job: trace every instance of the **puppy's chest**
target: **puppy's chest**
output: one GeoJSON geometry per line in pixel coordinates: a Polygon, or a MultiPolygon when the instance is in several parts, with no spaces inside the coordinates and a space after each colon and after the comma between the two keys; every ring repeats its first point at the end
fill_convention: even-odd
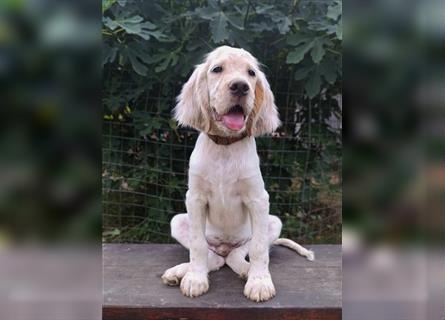
{"type": "Polygon", "coordinates": [[[238,205],[241,201],[241,184],[239,181],[239,174],[234,170],[229,172],[219,169],[221,170],[215,170],[206,177],[210,187],[209,198],[210,204],[214,206],[216,205],[229,206],[233,204],[238,205]]]}
{"type": "Polygon", "coordinates": [[[245,220],[245,216],[243,208],[242,193],[240,189],[240,183],[235,180],[229,179],[220,179],[211,183],[211,191],[208,195],[208,205],[209,215],[208,217],[211,224],[222,229],[231,228],[238,226],[245,220]]]}
{"type": "Polygon", "coordinates": [[[196,154],[192,156],[189,173],[199,176],[200,182],[196,187],[200,188],[203,192],[206,195],[211,213],[218,213],[233,212],[233,214],[238,214],[242,208],[242,200],[246,191],[243,183],[246,179],[259,173],[258,158],[256,153],[240,152],[211,152],[211,150],[205,155],[203,148],[198,148],[196,154]]]}

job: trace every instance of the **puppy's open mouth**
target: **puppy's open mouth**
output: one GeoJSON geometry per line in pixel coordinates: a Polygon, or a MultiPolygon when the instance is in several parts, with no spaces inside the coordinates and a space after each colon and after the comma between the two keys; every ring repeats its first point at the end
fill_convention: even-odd
{"type": "Polygon", "coordinates": [[[227,128],[234,131],[238,131],[242,129],[244,125],[245,120],[245,116],[243,107],[240,105],[233,105],[228,111],[228,112],[223,115],[218,115],[217,113],[217,120],[222,122],[227,128]]]}

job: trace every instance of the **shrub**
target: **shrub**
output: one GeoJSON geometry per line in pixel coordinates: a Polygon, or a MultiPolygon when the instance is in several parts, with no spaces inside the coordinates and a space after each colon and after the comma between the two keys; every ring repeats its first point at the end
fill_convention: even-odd
{"type": "Polygon", "coordinates": [[[185,211],[183,200],[185,194],[188,159],[196,138],[196,132],[177,127],[170,114],[181,86],[204,54],[223,44],[245,48],[260,60],[274,92],[283,125],[274,135],[257,139],[263,174],[271,199],[271,213],[280,216],[284,223],[283,235],[304,242],[339,242],[341,226],[341,85],[341,0],[316,1],[307,0],[293,1],[143,1],[103,0],[103,45],[104,83],[103,94],[104,116],[103,179],[104,241],[170,242],[168,222],[174,214],[185,211]]]}

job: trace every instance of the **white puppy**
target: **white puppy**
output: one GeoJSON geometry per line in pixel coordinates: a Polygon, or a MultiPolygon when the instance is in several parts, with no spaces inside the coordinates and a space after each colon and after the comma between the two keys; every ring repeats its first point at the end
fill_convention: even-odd
{"type": "Polygon", "coordinates": [[[190,297],[196,297],[206,292],[209,287],[207,272],[215,270],[226,264],[235,272],[248,280],[244,289],[244,295],[255,302],[264,301],[273,297],[276,293],[269,270],[269,245],[274,244],[282,244],[293,249],[310,260],[314,258],[313,253],[288,239],[278,239],[281,231],[282,223],[278,217],[269,215],[269,196],[265,189],[261,174],[254,136],[272,132],[279,126],[280,122],[271,89],[255,58],[245,50],[223,46],[210,53],[202,64],[198,65],[188,81],[183,88],[174,111],[175,117],[181,125],[189,126],[201,131],[190,159],[189,176],[189,187],[186,197],[187,214],[178,214],[171,221],[171,235],[190,251],[190,262],[181,264],[167,270],[162,277],[163,282],[170,285],[179,285],[183,294],[190,297]],[[248,254],[250,263],[245,260],[248,254]]]}

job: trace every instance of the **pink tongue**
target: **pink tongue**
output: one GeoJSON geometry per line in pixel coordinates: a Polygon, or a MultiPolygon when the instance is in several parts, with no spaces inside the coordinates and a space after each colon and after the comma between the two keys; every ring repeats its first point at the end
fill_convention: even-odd
{"type": "Polygon", "coordinates": [[[243,128],[244,124],[244,115],[241,113],[230,113],[222,116],[222,120],[225,126],[232,130],[237,131],[243,128]]]}

